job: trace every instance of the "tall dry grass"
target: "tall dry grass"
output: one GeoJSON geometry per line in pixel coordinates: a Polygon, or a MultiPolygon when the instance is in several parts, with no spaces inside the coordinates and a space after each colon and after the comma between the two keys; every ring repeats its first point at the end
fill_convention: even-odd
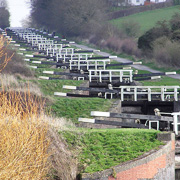
{"type": "MultiPolygon", "coordinates": [[[[31,95],[30,91],[22,92],[18,92],[14,90],[10,89],[3,90],[1,83],[0,96],[0,179],[5,180],[35,180],[46,179],[47,171],[48,173],[49,166],[47,162],[49,155],[47,151],[50,142],[47,135],[48,129],[48,125],[43,120],[43,103],[40,99],[33,95],[31,95]]],[[[0,36],[0,71],[4,69],[7,64],[11,59],[13,55],[9,55],[7,52],[7,47],[10,42],[2,36],[0,36]]]]}
{"type": "Polygon", "coordinates": [[[47,174],[48,170],[47,160],[49,156],[47,150],[49,145],[49,141],[47,137],[48,125],[42,121],[41,115],[42,109],[40,105],[39,106],[40,101],[38,99],[34,99],[30,94],[26,93],[23,94],[14,91],[10,92],[2,92],[0,95],[0,179],[23,180],[44,179],[47,174]]]}

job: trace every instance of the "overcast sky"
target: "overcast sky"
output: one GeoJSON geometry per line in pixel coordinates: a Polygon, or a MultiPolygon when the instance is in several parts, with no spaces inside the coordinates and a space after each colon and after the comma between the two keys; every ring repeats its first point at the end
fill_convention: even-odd
{"type": "Polygon", "coordinates": [[[30,9],[28,3],[26,3],[30,0],[7,0],[8,6],[10,13],[10,26],[13,27],[22,27],[21,21],[26,18],[29,14],[30,9]]]}

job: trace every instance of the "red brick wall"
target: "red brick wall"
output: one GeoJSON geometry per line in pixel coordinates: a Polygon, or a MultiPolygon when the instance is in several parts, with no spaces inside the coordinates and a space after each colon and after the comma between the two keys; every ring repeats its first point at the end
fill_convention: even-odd
{"type": "MultiPolygon", "coordinates": [[[[158,172],[161,168],[166,168],[164,167],[168,166],[169,161],[168,158],[169,158],[168,156],[170,152],[167,155],[166,153],[149,162],[145,164],[140,165],[130,169],[116,174],[116,178],[115,178],[111,176],[107,179],[110,180],[130,180],[147,179],[153,179],[154,177],[158,172]]],[[[171,142],[171,150],[174,151],[175,149],[175,142],[173,139],[171,142]]]]}
{"type": "MultiPolygon", "coordinates": [[[[116,180],[137,180],[141,178],[142,179],[148,178],[150,179],[154,177],[157,173],[159,168],[165,168],[166,166],[166,154],[163,155],[151,161],[146,164],[141,165],[125,171],[118,173],[117,176],[116,180]]],[[[111,177],[109,177],[108,180],[115,180],[115,178],[111,177]]]]}

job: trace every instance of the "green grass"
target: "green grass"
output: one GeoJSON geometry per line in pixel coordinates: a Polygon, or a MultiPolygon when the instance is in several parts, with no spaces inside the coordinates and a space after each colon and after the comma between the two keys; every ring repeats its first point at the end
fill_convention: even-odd
{"type": "Polygon", "coordinates": [[[61,75],[56,75],[46,74],[42,72],[44,71],[52,71],[59,72],[63,72],[64,70],[60,68],[48,68],[46,65],[44,68],[40,68],[34,69],[35,73],[36,78],[37,77],[41,76],[56,77],[60,76],[61,75]]]}
{"type": "Polygon", "coordinates": [[[180,6],[178,5],[179,6],[174,6],[166,8],[159,9],[135,14],[128,16],[112,20],[111,19],[112,24],[113,24],[119,28],[121,28],[123,22],[131,21],[136,22],[140,25],[140,35],[141,35],[145,32],[151,28],[155,26],[155,24],[159,21],[165,20],[167,21],[171,19],[172,15],[174,15],[174,13],[180,12],[180,6]]]}
{"type": "Polygon", "coordinates": [[[166,76],[162,76],[164,77],[161,77],[161,79],[154,80],[142,81],[142,84],[145,86],[180,86],[180,80],[171,78],[166,76]]]}
{"type": "Polygon", "coordinates": [[[79,117],[86,118],[91,118],[90,113],[92,111],[108,111],[111,106],[113,101],[111,100],[102,99],[98,98],[56,98],[56,101],[51,107],[52,112],[58,117],[64,117],[68,119],[71,119],[74,123],[78,123],[78,119],[79,117]]]}
{"type": "Polygon", "coordinates": [[[60,133],[65,139],[69,145],[71,149],[76,149],[77,146],[81,151],[79,154],[79,159],[81,171],[83,173],[91,173],[104,170],[112,167],[124,162],[134,159],[147,152],[153,149],[158,149],[159,146],[164,144],[156,139],[158,131],[152,130],[128,129],[97,129],[99,130],[93,129],[88,130],[86,129],[77,130],[75,131],[61,131],[60,133]]]}
{"type": "Polygon", "coordinates": [[[85,81],[81,81],[67,80],[38,80],[39,87],[40,87],[42,91],[45,95],[49,95],[53,96],[54,94],[54,92],[68,92],[72,90],[67,90],[62,88],[63,86],[64,85],[79,86],[85,81]]]}
{"type": "Polygon", "coordinates": [[[93,111],[108,111],[112,104],[113,100],[108,100],[97,98],[80,98],[60,97],[54,96],[54,92],[69,92],[72,90],[62,89],[63,85],[80,86],[84,81],[64,80],[48,80],[50,81],[44,80],[37,80],[33,82],[38,83],[38,84],[41,90],[44,94],[46,96],[50,96],[54,98],[53,104],[48,105],[48,109],[51,109],[51,112],[57,117],[64,117],[68,119],[70,119],[75,123],[77,123],[79,117],[84,117],[89,118],[90,116],[90,112],[93,111]]]}

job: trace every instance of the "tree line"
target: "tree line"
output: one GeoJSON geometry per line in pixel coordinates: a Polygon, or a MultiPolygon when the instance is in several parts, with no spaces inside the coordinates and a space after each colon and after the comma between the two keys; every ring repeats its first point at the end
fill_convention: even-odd
{"type": "Polygon", "coordinates": [[[10,14],[8,10],[7,5],[7,4],[6,0],[4,0],[0,7],[0,28],[4,29],[5,27],[9,27],[10,25],[10,20],[9,22],[10,14]]]}
{"type": "Polygon", "coordinates": [[[47,29],[57,31],[61,33],[62,35],[67,36],[85,36],[97,30],[104,21],[106,17],[106,15],[107,5],[106,0],[35,0],[31,2],[31,18],[33,25],[37,26],[42,28],[43,27],[47,29]]]}
{"type": "Polygon", "coordinates": [[[62,36],[67,37],[79,37],[86,40],[91,43],[95,44],[101,48],[107,48],[118,53],[124,53],[139,58],[144,58],[150,60],[155,60],[156,63],[164,66],[169,65],[175,67],[180,67],[178,58],[180,55],[180,14],[174,14],[170,21],[164,21],[158,22],[156,26],[148,31],[140,37],[138,35],[140,27],[138,23],[134,22],[125,22],[120,30],[113,26],[112,24],[108,23],[108,19],[107,15],[110,8],[109,4],[109,0],[32,0],[31,3],[31,22],[34,27],[47,29],[51,31],[55,31],[59,32],[62,36]]]}

